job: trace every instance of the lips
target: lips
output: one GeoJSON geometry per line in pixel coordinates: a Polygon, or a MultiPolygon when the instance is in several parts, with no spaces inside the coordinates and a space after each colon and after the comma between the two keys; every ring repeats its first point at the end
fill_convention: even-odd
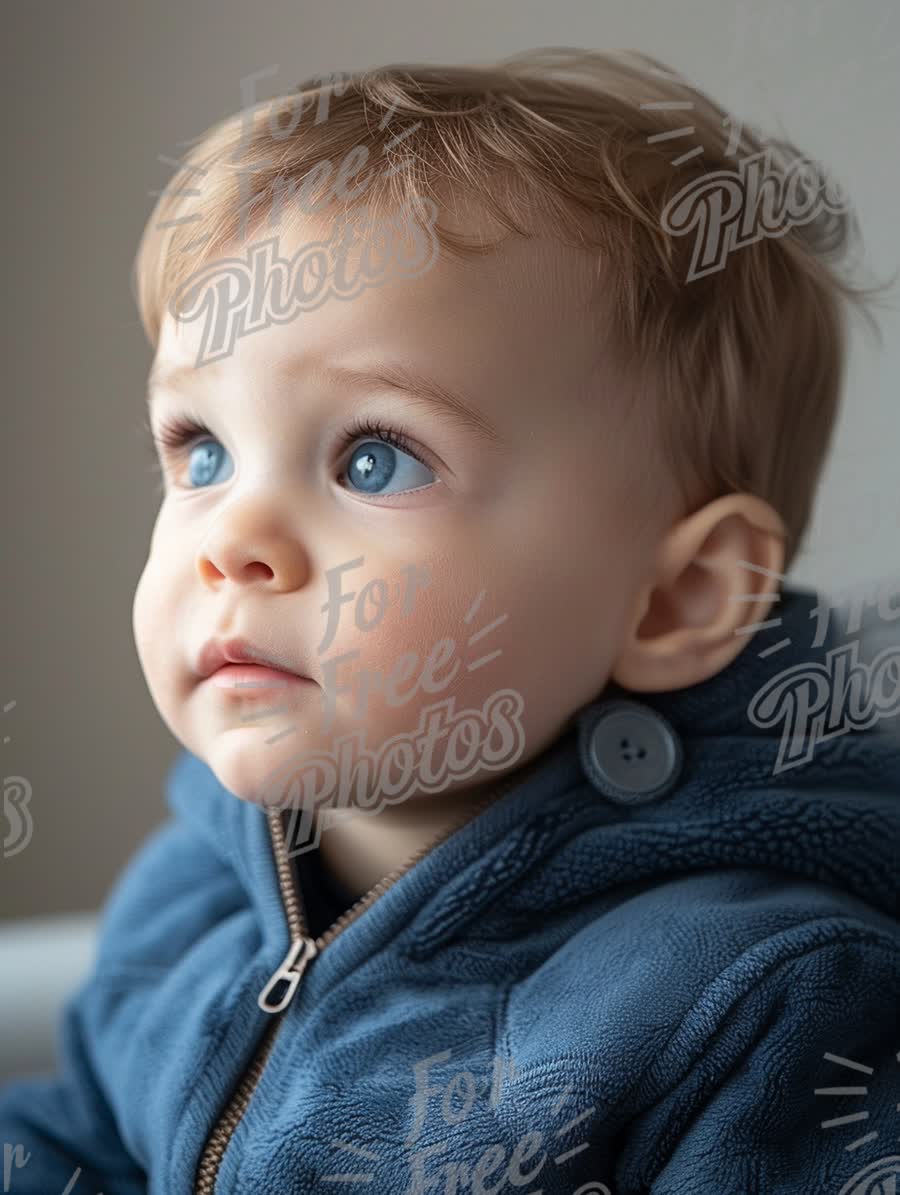
{"type": "Polygon", "coordinates": [[[304,679],[309,679],[302,673],[294,669],[290,664],[271,655],[242,639],[231,639],[225,641],[209,640],[202,649],[197,659],[196,672],[203,679],[210,677],[220,669],[229,665],[255,665],[274,670],[280,673],[304,679]]]}

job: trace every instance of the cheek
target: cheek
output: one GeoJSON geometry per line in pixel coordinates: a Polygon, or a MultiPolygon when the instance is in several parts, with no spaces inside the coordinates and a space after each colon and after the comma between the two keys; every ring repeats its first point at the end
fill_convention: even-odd
{"type": "Polygon", "coordinates": [[[135,643],[142,666],[146,673],[146,651],[152,635],[152,606],[151,599],[152,585],[150,573],[152,568],[148,559],[145,565],[138,582],[133,599],[132,612],[132,626],[135,643]]]}
{"type": "Polygon", "coordinates": [[[158,557],[151,554],[144,568],[136,588],[132,608],[132,624],[135,644],[140,662],[149,687],[154,694],[160,688],[166,657],[173,652],[171,620],[166,619],[166,597],[165,576],[158,557]]]}
{"type": "Polygon", "coordinates": [[[359,620],[351,606],[345,608],[336,635],[320,658],[321,680],[326,689],[326,704],[332,702],[333,725],[339,722],[341,733],[364,724],[381,738],[416,730],[423,710],[452,698],[454,711],[481,707],[490,695],[509,682],[504,669],[504,654],[513,642],[510,617],[489,629],[505,611],[496,608],[487,591],[478,603],[479,585],[457,569],[452,572],[444,561],[442,570],[435,563],[429,564],[430,585],[415,591],[406,607],[403,586],[378,620],[375,608],[361,609],[359,620]],[[501,655],[477,667],[471,666],[501,650],[501,655]],[[357,652],[353,659],[337,664],[338,657],[357,652]],[[377,625],[364,629],[367,620],[377,625]]]}

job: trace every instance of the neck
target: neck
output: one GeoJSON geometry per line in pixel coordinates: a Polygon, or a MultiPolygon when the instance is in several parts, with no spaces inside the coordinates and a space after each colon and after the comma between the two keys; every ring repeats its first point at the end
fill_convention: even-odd
{"type": "Polygon", "coordinates": [[[363,813],[329,825],[327,819],[323,824],[318,848],[322,866],[335,893],[348,902],[357,900],[393,871],[403,866],[420,850],[453,826],[461,825],[476,814],[479,806],[506,778],[493,777],[488,781],[474,787],[449,793],[423,794],[407,799],[396,805],[386,805],[376,812],[363,813]]]}

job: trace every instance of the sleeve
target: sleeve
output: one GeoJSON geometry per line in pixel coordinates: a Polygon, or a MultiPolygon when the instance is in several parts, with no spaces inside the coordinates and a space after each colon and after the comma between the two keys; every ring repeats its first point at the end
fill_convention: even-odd
{"type": "Polygon", "coordinates": [[[0,1190],[11,1195],[147,1195],[149,1159],[139,1158],[127,1145],[129,1121],[133,1111],[129,1078],[121,1069],[125,1043],[131,1030],[131,1010],[142,1000],[140,977],[165,976],[204,925],[227,913],[236,900],[233,878],[220,859],[204,848],[177,811],[177,778],[191,761],[181,755],[167,779],[169,817],[148,836],[120,873],[103,908],[91,973],[64,1005],[57,1032],[57,1073],[19,1079],[0,1087],[0,1190]]]}
{"type": "Polygon", "coordinates": [[[3,1151],[0,1190],[18,1195],[147,1195],[146,1177],[121,1140],[111,1108],[104,1094],[101,1073],[92,1048],[92,1017],[97,1000],[93,975],[71,996],[64,1009],[58,1034],[59,1074],[21,1079],[0,1087],[0,1147],[3,1151]]]}
{"type": "Polygon", "coordinates": [[[722,1195],[723,1191],[751,1195],[881,1195],[900,1190],[900,935],[842,918],[839,932],[830,919],[825,943],[818,925],[815,945],[796,948],[767,969],[762,981],[742,990],[734,975],[720,977],[719,989],[695,1007],[669,1043],[667,1061],[682,1077],[662,1101],[636,1122],[617,1171],[616,1195],[722,1195]],[[716,1001],[731,1001],[725,1016],[712,1015],[716,1001]]]}

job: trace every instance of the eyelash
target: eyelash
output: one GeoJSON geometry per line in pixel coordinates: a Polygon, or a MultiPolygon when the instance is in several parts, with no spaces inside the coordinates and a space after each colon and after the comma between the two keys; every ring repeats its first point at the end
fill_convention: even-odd
{"type": "Polygon", "coordinates": [[[373,418],[359,418],[353,420],[339,437],[339,441],[342,453],[353,443],[359,439],[381,440],[411,456],[427,468],[432,468],[415,449],[407,435],[402,431],[373,418]]]}
{"type": "MultiPolygon", "coordinates": [[[[339,437],[341,455],[358,439],[380,440],[411,456],[426,468],[432,468],[415,449],[407,435],[402,431],[373,418],[357,418],[352,421],[339,437]]],[[[189,415],[163,418],[156,433],[147,423],[152,438],[165,452],[175,454],[187,445],[200,438],[217,438],[207,426],[189,415]]]]}

